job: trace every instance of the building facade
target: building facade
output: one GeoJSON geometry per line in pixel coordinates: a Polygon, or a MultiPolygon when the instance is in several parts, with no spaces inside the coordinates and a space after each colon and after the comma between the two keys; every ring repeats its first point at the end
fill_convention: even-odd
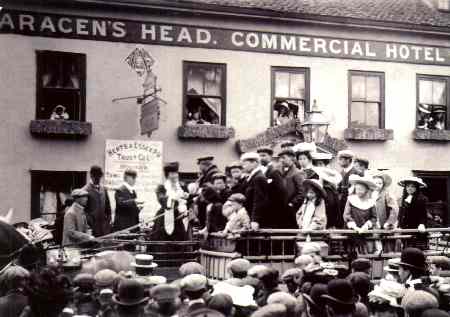
{"type": "MultiPolygon", "coordinates": [[[[196,173],[196,157],[213,154],[220,168],[239,157],[239,150],[250,150],[259,144],[276,142],[291,135],[267,134],[267,129],[278,126],[279,132],[294,119],[302,120],[315,101],[330,121],[328,133],[371,162],[370,168],[390,170],[394,179],[413,173],[422,176],[429,185],[430,200],[445,210],[450,192],[449,141],[450,46],[448,40],[450,21],[447,1],[421,0],[382,0],[368,6],[367,1],[351,0],[344,7],[336,0],[321,0],[314,6],[302,5],[303,1],[256,1],[247,7],[241,1],[89,1],[50,1],[44,6],[41,1],[7,1],[0,13],[0,100],[2,123],[0,160],[5,181],[0,184],[0,196],[4,210],[14,208],[16,221],[39,216],[42,211],[51,213],[61,205],[67,191],[86,182],[86,172],[92,164],[104,164],[105,140],[110,139],[148,139],[148,135],[141,135],[141,104],[125,97],[142,95],[148,78],[138,74],[140,68],[151,65],[151,75],[157,77],[158,97],[165,101],[160,103],[159,127],[151,135],[151,140],[163,141],[163,161],[180,161],[182,173],[196,173]],[[137,48],[147,51],[151,57],[130,55],[137,48]]],[[[393,190],[400,196],[400,188],[394,185],[393,190]]]]}

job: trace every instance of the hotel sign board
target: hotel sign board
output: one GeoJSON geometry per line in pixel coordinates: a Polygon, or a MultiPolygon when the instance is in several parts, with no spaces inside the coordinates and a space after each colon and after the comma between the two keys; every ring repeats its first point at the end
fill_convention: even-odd
{"type": "Polygon", "coordinates": [[[394,42],[315,36],[304,34],[279,33],[185,25],[147,21],[124,20],[101,17],[80,16],[17,11],[4,8],[0,13],[0,33],[88,40],[107,41],[188,47],[229,50],[318,57],[354,59],[393,62],[450,66],[450,47],[394,42]]]}

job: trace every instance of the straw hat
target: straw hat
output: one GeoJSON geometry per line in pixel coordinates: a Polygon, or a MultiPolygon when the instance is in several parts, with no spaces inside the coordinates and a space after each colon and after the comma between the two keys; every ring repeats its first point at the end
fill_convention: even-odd
{"type": "Polygon", "coordinates": [[[426,188],[427,186],[423,181],[421,178],[412,176],[411,176],[403,178],[401,181],[399,181],[398,185],[402,187],[405,187],[407,183],[412,183],[416,184],[421,188],[426,188]]]}
{"type": "Polygon", "coordinates": [[[349,178],[349,183],[352,185],[358,184],[362,184],[366,186],[370,189],[372,190],[376,188],[376,185],[372,177],[364,176],[360,176],[355,174],[351,174],[349,178]]]}

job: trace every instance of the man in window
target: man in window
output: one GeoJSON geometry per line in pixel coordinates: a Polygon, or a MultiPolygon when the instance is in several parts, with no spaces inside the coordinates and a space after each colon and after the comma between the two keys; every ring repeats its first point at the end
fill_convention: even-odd
{"type": "Polygon", "coordinates": [[[93,231],[93,235],[96,237],[102,236],[111,232],[111,208],[109,198],[105,187],[100,183],[103,176],[103,171],[101,167],[95,165],[90,168],[90,182],[82,188],[88,192],[88,202],[85,210],[87,215],[89,225],[90,225],[93,231]]]}
{"type": "Polygon", "coordinates": [[[88,201],[88,197],[89,193],[82,189],[74,189],[71,195],[74,200],[72,205],[65,214],[64,219],[63,236],[62,245],[69,245],[91,240],[95,238],[90,234],[90,228],[88,225],[85,210],[88,201]]]}
{"type": "Polygon", "coordinates": [[[131,169],[127,169],[124,173],[124,182],[122,186],[117,189],[115,194],[116,206],[115,218],[114,223],[113,230],[116,231],[122,230],[136,225],[139,223],[139,214],[143,207],[144,203],[143,201],[138,200],[135,188],[134,187],[136,182],[137,174],[135,170],[131,169]]]}

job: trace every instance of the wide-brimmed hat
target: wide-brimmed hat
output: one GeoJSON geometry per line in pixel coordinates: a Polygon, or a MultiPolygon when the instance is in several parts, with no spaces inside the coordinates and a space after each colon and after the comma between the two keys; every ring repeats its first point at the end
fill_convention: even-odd
{"type": "Polygon", "coordinates": [[[313,152],[312,154],[311,152],[312,159],[316,161],[328,161],[332,160],[333,156],[331,153],[313,152]]]}
{"type": "Polygon", "coordinates": [[[430,105],[426,104],[419,104],[418,107],[418,111],[426,114],[430,114],[431,113],[431,109],[430,105]]]}
{"type": "Polygon", "coordinates": [[[447,111],[446,112],[446,107],[444,106],[437,105],[433,106],[433,113],[446,113],[447,111]]]}
{"type": "Polygon", "coordinates": [[[366,186],[370,189],[372,190],[376,188],[376,185],[372,177],[368,176],[360,176],[355,174],[351,174],[349,178],[349,182],[351,185],[358,184],[362,184],[366,186]]]}
{"type": "Polygon", "coordinates": [[[138,254],[135,256],[135,260],[130,265],[136,268],[145,268],[152,269],[157,267],[158,265],[157,263],[153,262],[153,256],[148,254],[138,254]]]}
{"type": "Polygon", "coordinates": [[[330,184],[337,188],[338,184],[342,181],[342,176],[340,173],[333,169],[325,167],[315,167],[314,170],[321,180],[330,184]]]}
{"type": "Polygon", "coordinates": [[[344,279],[332,279],[328,284],[327,290],[328,294],[320,296],[330,302],[342,305],[354,305],[358,300],[357,296],[355,295],[354,291],[350,282],[344,279]]]}
{"type": "Polygon", "coordinates": [[[306,142],[302,142],[295,145],[292,150],[296,153],[302,153],[306,152],[313,153],[317,151],[317,148],[314,142],[309,142],[311,143],[306,142]]]}
{"type": "Polygon", "coordinates": [[[408,176],[410,177],[406,177],[399,181],[398,185],[402,187],[405,187],[407,183],[413,183],[417,184],[420,188],[424,188],[428,186],[423,182],[423,181],[421,178],[413,176],[408,176]]]}
{"type": "Polygon", "coordinates": [[[376,301],[380,299],[388,302],[391,307],[400,307],[398,300],[404,296],[405,290],[404,286],[397,282],[383,279],[380,282],[380,284],[375,286],[375,289],[368,294],[369,301],[376,301]]]}
{"type": "Polygon", "coordinates": [[[113,302],[119,305],[124,306],[134,306],[142,304],[150,299],[145,296],[145,290],[143,286],[137,281],[133,279],[123,279],[119,284],[118,290],[118,294],[112,297],[113,302]]]}
{"type": "Polygon", "coordinates": [[[418,270],[425,271],[427,270],[427,266],[426,257],[424,253],[420,249],[414,248],[407,248],[402,251],[401,255],[401,259],[398,265],[401,266],[418,270]]]}
{"type": "Polygon", "coordinates": [[[385,188],[389,187],[392,183],[392,179],[390,175],[384,172],[378,172],[373,175],[373,178],[379,178],[383,179],[384,186],[385,188]]]}
{"type": "Polygon", "coordinates": [[[389,272],[398,272],[399,270],[399,262],[402,260],[399,258],[392,258],[387,261],[387,265],[385,266],[384,266],[383,270],[389,272]]]}
{"type": "Polygon", "coordinates": [[[315,179],[305,179],[303,183],[304,187],[311,187],[317,190],[323,198],[327,196],[327,194],[324,189],[320,181],[315,179]]]}
{"type": "Polygon", "coordinates": [[[348,158],[353,159],[355,156],[354,152],[350,150],[342,150],[338,152],[337,157],[338,159],[342,157],[344,158],[348,158]]]}

